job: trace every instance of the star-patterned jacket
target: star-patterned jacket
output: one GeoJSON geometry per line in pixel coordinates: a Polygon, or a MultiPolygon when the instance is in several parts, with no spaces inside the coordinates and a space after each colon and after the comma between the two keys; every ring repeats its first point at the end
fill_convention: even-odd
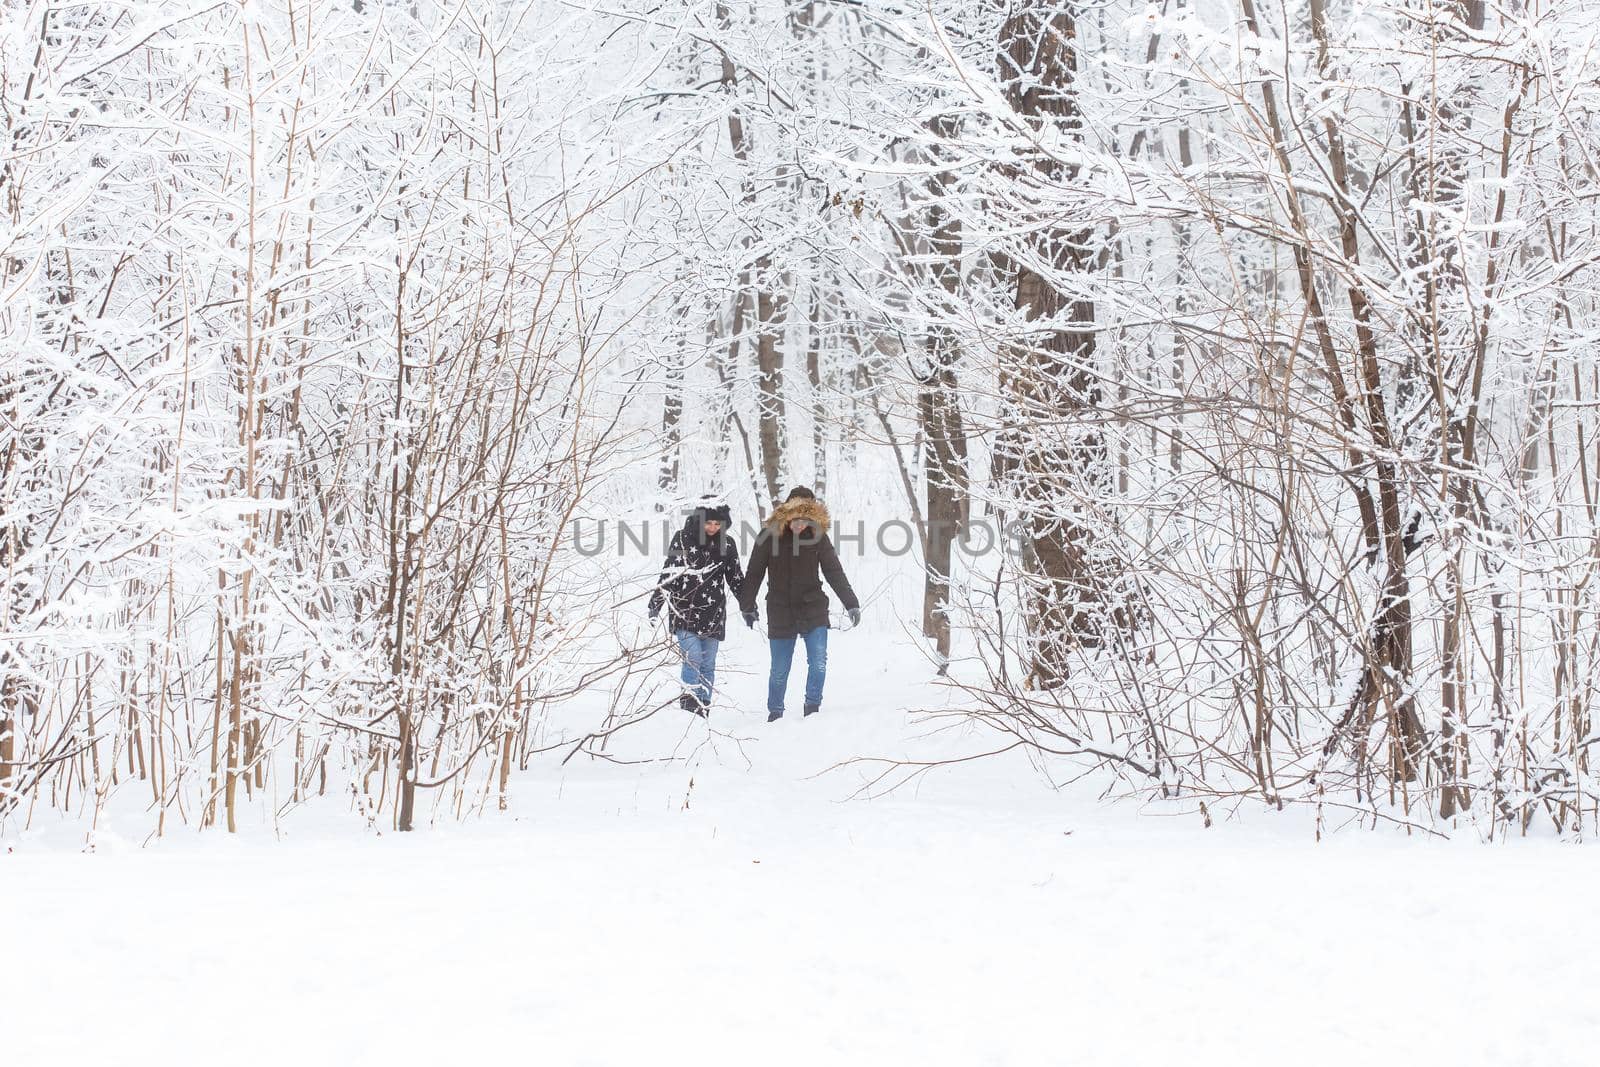
{"type": "Polygon", "coordinates": [[[742,590],[743,573],[736,544],[726,531],[729,521],[727,508],[697,507],[689,514],[683,529],[674,534],[659,582],[649,601],[649,611],[654,615],[666,601],[671,630],[687,630],[699,636],[719,640],[725,639],[726,603],[724,583],[736,598],[742,590]],[[706,538],[704,523],[713,518],[722,520],[725,528],[713,538],[706,538]]]}

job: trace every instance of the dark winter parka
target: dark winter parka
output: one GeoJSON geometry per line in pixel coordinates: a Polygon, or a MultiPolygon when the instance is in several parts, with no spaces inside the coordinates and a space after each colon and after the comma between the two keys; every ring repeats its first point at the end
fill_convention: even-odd
{"type": "Polygon", "coordinates": [[[737,597],[744,581],[737,546],[725,530],[731,520],[727,508],[698,507],[690,513],[682,530],[674,534],[659,582],[649,601],[649,611],[653,614],[667,601],[671,629],[689,631],[701,637],[721,640],[725,638],[726,605],[723,584],[737,597]],[[707,538],[703,524],[710,519],[720,520],[725,528],[713,538],[707,538]]]}
{"type": "Polygon", "coordinates": [[[767,625],[769,638],[792,638],[816,628],[829,626],[829,601],[819,578],[824,576],[847,610],[858,609],[860,604],[845,575],[827,531],[831,519],[821,500],[794,496],[775,510],[754,545],[739,600],[742,612],[752,611],[764,576],[767,580],[767,625]],[[797,537],[788,527],[790,520],[807,519],[811,527],[797,537]]]}

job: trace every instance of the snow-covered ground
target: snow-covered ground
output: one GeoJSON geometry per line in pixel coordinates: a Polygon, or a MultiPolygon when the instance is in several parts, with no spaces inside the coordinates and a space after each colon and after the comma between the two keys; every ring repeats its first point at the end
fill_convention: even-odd
{"type": "Polygon", "coordinates": [[[981,739],[936,733],[895,708],[940,701],[938,692],[908,685],[894,635],[872,629],[835,635],[826,713],[769,727],[762,719],[762,643],[742,630],[725,646],[723,702],[712,729],[663,714],[634,745],[678,751],[680,760],[636,766],[549,761],[517,783],[515,812],[466,825],[442,825],[409,835],[351,833],[347,815],[297,816],[289,837],[178,834],[147,850],[102,833],[94,855],[80,854],[61,830],[25,835],[0,862],[0,1028],[6,1064],[368,1063],[731,1064],[1583,1064],[1600,1056],[1600,932],[1584,901],[1600,883],[1600,853],[1541,841],[1492,846],[1351,830],[1317,845],[1304,818],[1249,810],[1206,831],[1195,817],[1153,814],[1049,789],[1023,762],[1000,759],[939,772],[889,797],[851,799],[867,769],[824,770],[853,755],[974,749],[981,739]]]}

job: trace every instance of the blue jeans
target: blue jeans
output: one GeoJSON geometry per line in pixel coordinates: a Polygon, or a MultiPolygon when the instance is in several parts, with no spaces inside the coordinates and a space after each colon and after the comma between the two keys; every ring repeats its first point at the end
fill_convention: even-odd
{"type": "MultiPolygon", "coordinates": [[[[806,648],[807,670],[804,702],[811,705],[820,704],[826,672],[828,626],[821,626],[799,635],[806,648]]],[[[768,713],[783,711],[786,690],[797,638],[769,639],[771,659],[769,682],[768,713]]]]}
{"type": "Polygon", "coordinates": [[[713,687],[716,657],[720,643],[717,639],[704,637],[687,630],[680,629],[675,633],[682,655],[681,680],[686,691],[695,696],[703,706],[709,706],[713,687]]]}

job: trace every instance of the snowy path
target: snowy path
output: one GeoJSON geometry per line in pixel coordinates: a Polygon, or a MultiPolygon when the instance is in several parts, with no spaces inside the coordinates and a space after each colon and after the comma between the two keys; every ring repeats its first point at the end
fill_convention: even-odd
{"type": "Polygon", "coordinates": [[[750,712],[718,717],[725,736],[688,765],[550,767],[519,785],[517,818],[400,836],[353,836],[345,824],[280,842],[210,837],[87,856],[41,846],[0,857],[0,906],[5,914],[0,1000],[6,1063],[27,1064],[291,1064],[524,1062],[558,1064],[1341,1064],[1581,1064],[1600,1054],[1600,940],[1591,914],[1548,906],[1600,881],[1600,856],[1593,848],[1425,842],[1354,831],[1317,846],[1303,829],[1260,817],[1210,831],[1046,792],[1016,765],[982,764],[890,798],[842,803],[849,777],[811,775],[848,754],[902,749],[913,730],[891,709],[898,687],[869,644],[839,636],[829,711],[812,721],[761,722],[755,643],[732,644],[726,690],[750,712]]]}

